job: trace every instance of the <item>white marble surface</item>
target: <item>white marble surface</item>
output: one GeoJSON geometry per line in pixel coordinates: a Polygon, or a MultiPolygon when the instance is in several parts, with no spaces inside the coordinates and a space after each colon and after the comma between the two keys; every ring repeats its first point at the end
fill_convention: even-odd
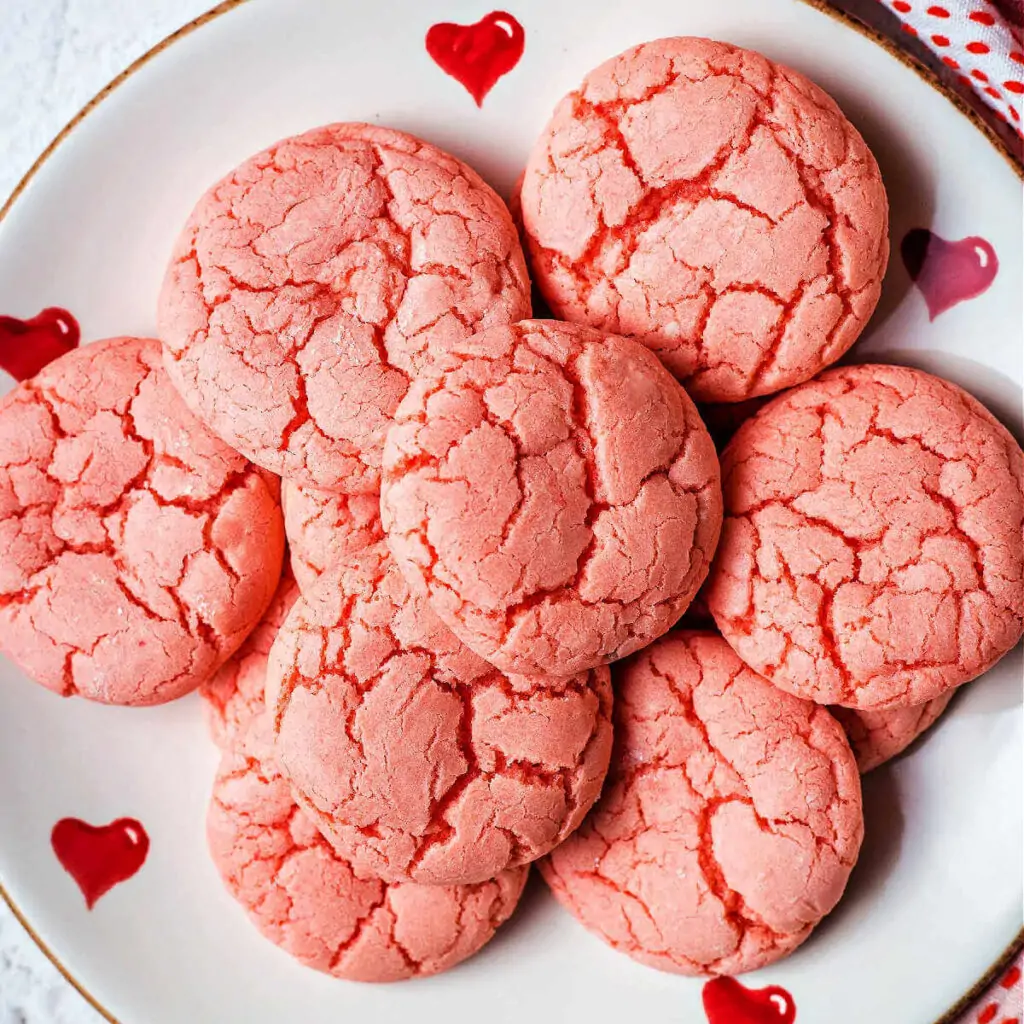
{"type": "MultiPolygon", "coordinates": [[[[156,42],[209,7],[213,0],[0,0],[0,175],[0,198],[5,198],[56,133],[107,82],[156,42]]],[[[0,1024],[100,1024],[101,1019],[63,979],[21,928],[5,905],[0,902],[0,1024]]],[[[0,828],[18,827],[5,821],[0,828]]]]}

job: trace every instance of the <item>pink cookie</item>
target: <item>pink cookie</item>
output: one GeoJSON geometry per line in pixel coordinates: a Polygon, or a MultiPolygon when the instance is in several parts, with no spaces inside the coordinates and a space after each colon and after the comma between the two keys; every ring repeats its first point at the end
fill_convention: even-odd
{"type": "Polygon", "coordinates": [[[536,284],[558,317],[638,338],[655,351],[698,401],[733,402],[805,381],[844,353],[855,342],[877,303],[888,258],[888,203],[875,158],[831,98],[803,76],[756,53],[704,39],[671,37],[636,46],[594,70],[560,103],[528,161],[521,196],[523,221],[536,284]]]}
{"type": "Polygon", "coordinates": [[[821,703],[876,710],[924,703],[981,674],[1017,643],[1024,631],[1024,455],[1009,433],[977,401],[956,386],[909,367],[868,365],[839,368],[773,401],[741,428],[722,455],[727,519],[708,590],[709,605],[722,634],[747,664],[788,691],[821,703]]]}
{"type": "Polygon", "coordinates": [[[376,492],[385,430],[410,378],[429,353],[446,350],[476,329],[529,316],[529,284],[520,245],[505,205],[473,170],[435,147],[398,131],[361,124],[336,124],[286,139],[242,164],[200,200],[177,243],[160,298],[159,321],[169,372],[191,408],[231,445],[268,469],[304,485],[348,493],[376,492]]]}
{"type": "Polygon", "coordinates": [[[835,705],[829,709],[843,727],[856,757],[860,774],[865,774],[898,755],[934,724],[946,709],[955,691],[948,691],[941,696],[923,704],[879,711],[860,711],[835,705]]]}
{"type": "Polygon", "coordinates": [[[528,867],[513,868],[492,880],[469,886],[388,885],[375,878],[360,875],[324,841],[312,819],[296,806],[287,783],[273,766],[262,687],[266,677],[267,656],[253,653],[239,682],[246,687],[232,695],[225,681],[222,693],[239,714],[215,782],[207,823],[210,851],[226,886],[264,936],[304,964],[343,979],[383,982],[436,973],[450,968],[479,950],[513,911],[525,884],[528,867]]]}
{"type": "Polygon", "coordinates": [[[264,710],[267,659],[272,645],[291,608],[299,596],[299,588],[290,574],[286,572],[263,618],[231,658],[199,688],[212,738],[221,751],[227,750],[237,737],[247,730],[251,721],[264,710]]]}
{"type": "Polygon", "coordinates": [[[319,584],[297,602],[271,651],[266,698],[274,718],[277,762],[300,804],[315,817],[321,830],[357,871],[394,882],[409,881],[440,885],[478,882],[544,855],[576,828],[599,793],[611,751],[611,687],[606,667],[563,680],[505,676],[464,647],[431,611],[424,597],[414,597],[382,544],[323,576],[319,584]]]}
{"type": "Polygon", "coordinates": [[[557,899],[588,928],[615,948],[653,967],[689,975],[735,974],[760,968],[791,953],[838,902],[859,852],[863,831],[860,783],[855,760],[840,726],[824,709],[781,692],[744,666],[724,641],[710,634],[673,632],[616,669],[615,751],[605,792],[583,826],[539,866],[557,899]]]}
{"type": "Polygon", "coordinates": [[[287,783],[280,776],[241,754],[227,754],[221,763],[206,825],[212,856],[226,886],[262,934],[305,965],[343,979],[368,982],[389,982],[444,972],[480,950],[515,910],[530,868],[508,869],[496,878],[472,885],[426,886],[409,883],[389,885],[376,878],[358,875],[323,839],[312,820],[293,802],[287,783]]]}
{"type": "Polygon", "coordinates": [[[380,516],[380,503],[378,494],[346,495],[300,486],[287,481],[282,485],[282,502],[286,535],[288,539],[292,570],[301,589],[306,590],[312,587],[327,568],[383,538],[380,516]]]}
{"type": "Polygon", "coordinates": [[[234,652],[263,615],[280,578],[284,541],[276,484],[209,432],[185,407],[164,371],[158,341],[117,337],[69,352],[4,398],[0,412],[0,644],[28,675],[55,692],[113,704],[146,705],[167,702],[194,689],[234,652]]]}
{"type": "Polygon", "coordinates": [[[382,514],[389,545],[414,590],[427,592],[436,612],[467,645],[500,669],[528,674],[567,675],[626,655],[664,633],[679,617],[703,581],[718,539],[721,515],[719,468],[714,446],[690,399],[650,352],[633,341],[551,321],[526,321],[474,335],[445,365],[436,365],[419,377],[397,414],[386,448],[382,514]]]}

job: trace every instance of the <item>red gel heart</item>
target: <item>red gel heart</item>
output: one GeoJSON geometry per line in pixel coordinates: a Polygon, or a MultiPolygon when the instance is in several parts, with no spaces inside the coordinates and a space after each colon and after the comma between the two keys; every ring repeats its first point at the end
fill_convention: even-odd
{"type": "Polygon", "coordinates": [[[135,819],[123,818],[104,826],[94,826],[78,819],[64,818],[55,825],[51,834],[51,844],[60,863],[77,883],[85,898],[87,907],[91,910],[99,898],[115,886],[133,877],[143,865],[149,849],[149,838],[143,826],[135,819]]]}
{"type": "Polygon", "coordinates": [[[458,80],[467,90],[479,106],[498,80],[513,69],[521,58],[524,49],[525,33],[521,24],[510,14],[496,10],[474,24],[466,26],[450,23],[441,23],[431,26],[426,37],[426,49],[432,58],[444,72],[458,80]]]}
{"type": "Polygon", "coordinates": [[[0,316],[0,366],[19,382],[30,379],[49,363],[75,348],[80,340],[79,324],[71,314],[60,308],[51,307],[45,309],[36,316],[26,321],[7,316],[0,316]]]}
{"type": "Polygon", "coordinates": [[[973,235],[952,243],[924,228],[915,228],[908,232],[901,244],[902,258],[910,276],[924,296],[931,320],[960,302],[980,296],[991,285],[998,271],[999,263],[993,246],[985,239],[973,235]]]}
{"type": "Polygon", "coordinates": [[[776,986],[755,990],[748,989],[734,978],[722,977],[708,982],[703,989],[703,1003],[709,1024],[793,1024],[796,1018],[796,1006],[791,995],[783,988],[776,986]]]}

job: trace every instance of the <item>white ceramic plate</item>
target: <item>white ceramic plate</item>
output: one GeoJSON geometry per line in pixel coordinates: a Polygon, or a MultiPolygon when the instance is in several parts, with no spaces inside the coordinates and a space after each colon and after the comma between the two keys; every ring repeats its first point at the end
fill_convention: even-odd
{"type": "MultiPolygon", "coordinates": [[[[366,119],[413,131],[467,159],[506,193],[555,101],[592,66],[632,43],[669,34],[706,34],[756,48],[809,74],[835,95],[879,156],[892,201],[894,254],[880,310],[854,357],[905,361],[943,374],[973,391],[1021,436],[1021,183],[1003,154],[933,86],[870,39],[799,0],[507,0],[525,31],[525,53],[479,108],[459,83],[435,66],[423,43],[433,22],[474,23],[489,10],[477,0],[255,0],[227,10],[149,59],[62,139],[0,222],[0,313],[28,317],[48,306],[65,306],[80,320],[85,339],[153,331],[156,293],[173,238],[199,193],[238,161],[280,137],[332,120],[366,119]],[[922,226],[952,240],[978,236],[990,242],[1000,268],[986,291],[931,320],[900,259],[899,243],[909,228],[922,226]]],[[[154,711],[114,709],[54,698],[5,663],[0,668],[0,877],[10,899],[83,989],[123,1024],[398,1021],[503,1022],[702,1021],[701,983],[644,969],[588,935],[535,884],[516,917],[481,955],[446,976],[389,987],[342,983],[303,969],[260,938],[222,889],[204,848],[204,814],[216,758],[194,697],[154,711]],[[152,842],[143,870],[107,894],[91,912],[49,848],[52,825],[67,815],[100,824],[129,815],[144,823],[152,842]]],[[[844,903],[794,957],[744,981],[786,987],[806,1024],[928,1024],[943,1015],[1012,943],[1022,924],[1022,660],[1018,650],[963,693],[924,744],[866,781],[867,846],[844,903]]]]}

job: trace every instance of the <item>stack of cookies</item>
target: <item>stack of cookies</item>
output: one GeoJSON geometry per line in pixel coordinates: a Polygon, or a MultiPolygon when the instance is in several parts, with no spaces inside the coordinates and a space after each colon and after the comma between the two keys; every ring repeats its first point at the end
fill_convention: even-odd
{"type": "Polygon", "coordinates": [[[388,128],[338,123],[285,140],[246,161],[201,198],[175,246],[158,306],[159,340],[111,338],[59,358],[0,405],[0,643],[29,676],[58,693],[121,705],[161,704],[200,688],[221,759],[208,815],[209,848],[227,887],[263,934],[304,964],[346,980],[388,981],[445,971],[481,948],[514,910],[534,861],[559,902],[612,946],[659,969],[694,975],[741,974],[789,955],[841,898],[865,832],[859,776],[902,750],[943,712],[955,689],[989,669],[1024,633],[1024,455],[1005,427],[959,387],[906,366],[832,365],[851,348],[876,307],[889,254],[887,200],[875,158],[832,100],[799,73],[729,44],[680,37],[637,46],[596,69],[556,107],[507,206],[471,168],[427,142],[388,128]],[[532,320],[531,288],[553,317],[532,320]]]}

